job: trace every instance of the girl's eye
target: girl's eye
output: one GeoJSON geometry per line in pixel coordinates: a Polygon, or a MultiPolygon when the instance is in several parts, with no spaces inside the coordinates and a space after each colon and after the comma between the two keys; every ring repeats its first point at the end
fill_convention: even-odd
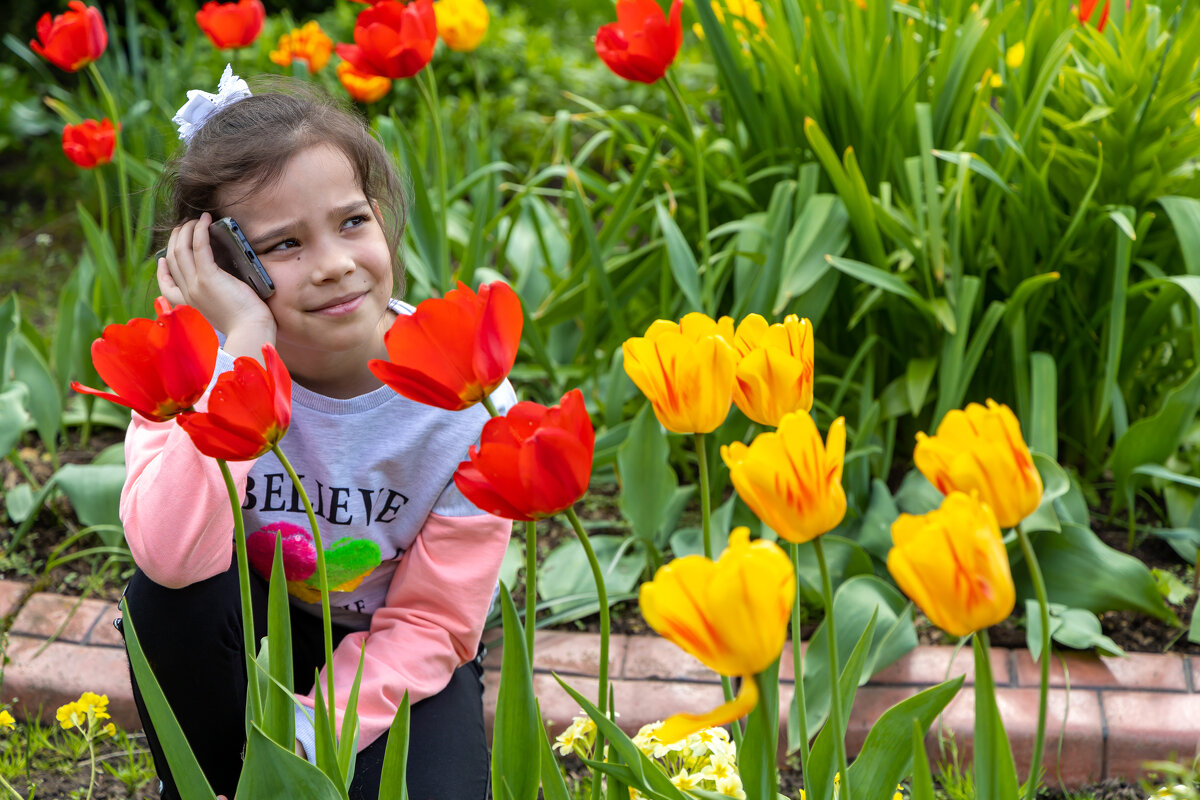
{"type": "Polygon", "coordinates": [[[369,220],[368,216],[364,214],[356,215],[349,218],[343,223],[343,228],[351,228],[356,227],[365,223],[369,220]]]}
{"type": "Polygon", "coordinates": [[[268,252],[283,250],[298,246],[299,246],[299,241],[293,238],[289,238],[284,240],[273,246],[268,248],[268,252]]]}

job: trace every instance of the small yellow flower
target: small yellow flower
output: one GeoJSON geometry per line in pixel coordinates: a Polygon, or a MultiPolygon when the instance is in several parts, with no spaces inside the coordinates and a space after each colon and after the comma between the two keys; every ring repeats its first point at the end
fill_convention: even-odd
{"type": "Polygon", "coordinates": [[[570,725],[560,734],[556,738],[554,747],[558,750],[559,755],[565,756],[573,752],[581,756],[589,755],[594,742],[596,729],[594,721],[589,717],[584,715],[575,717],[570,725]]]}
{"type": "Polygon", "coordinates": [[[100,736],[116,736],[116,729],[115,724],[110,722],[103,726],[100,731],[100,736]]]}
{"type": "Polygon", "coordinates": [[[56,718],[60,725],[64,729],[69,729],[77,726],[81,726],[86,723],[86,712],[81,712],[77,702],[71,702],[58,707],[56,714],[56,718]]]}
{"type": "Polygon", "coordinates": [[[280,36],[276,49],[270,52],[269,57],[272,62],[283,67],[290,67],[294,60],[306,63],[309,74],[314,74],[322,69],[327,63],[333,51],[333,42],[323,31],[314,19],[302,26],[280,36]]]}
{"type": "Polygon", "coordinates": [[[15,729],[15,719],[8,710],[0,710],[0,727],[5,727],[11,730],[15,729]]]}
{"type": "Polygon", "coordinates": [[[1025,45],[1023,41],[1020,41],[1009,47],[1005,55],[1005,61],[1007,66],[1011,69],[1017,69],[1022,65],[1025,55],[1025,45]]]}
{"type": "Polygon", "coordinates": [[[998,73],[994,73],[990,75],[989,81],[989,85],[993,88],[1001,88],[1003,85],[1003,79],[998,73]]]}
{"type": "Polygon", "coordinates": [[[460,52],[468,52],[476,49],[486,34],[490,20],[489,10],[481,0],[439,0],[434,5],[438,34],[450,49],[460,52]]]}
{"type": "Polygon", "coordinates": [[[964,410],[952,410],[945,415],[933,437],[919,432],[913,458],[917,467],[944,495],[954,491],[978,493],[979,499],[993,510],[1001,528],[1013,527],[1039,507],[1043,492],[1043,484],[1023,437],[1016,417],[1008,407],[989,399],[985,407],[976,403],[969,404],[964,410]]]}

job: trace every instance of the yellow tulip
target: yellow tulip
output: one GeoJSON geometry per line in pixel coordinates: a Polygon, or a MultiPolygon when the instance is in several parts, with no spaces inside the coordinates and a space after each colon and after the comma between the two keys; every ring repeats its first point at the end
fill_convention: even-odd
{"type": "Polygon", "coordinates": [[[732,319],[727,316],[715,321],[698,311],[687,315],[678,323],[662,320],[653,322],[643,337],[633,337],[623,342],[624,370],[651,402],[656,417],[665,428],[676,433],[708,433],[720,426],[729,412],[733,389],[736,354],[731,344],[734,338],[732,319]]]}
{"type": "Polygon", "coordinates": [[[989,399],[985,407],[972,402],[966,409],[949,411],[939,425],[935,436],[918,433],[914,456],[916,467],[943,493],[976,491],[981,501],[993,510],[1001,527],[1008,528],[1016,525],[1039,507],[1043,491],[1042,479],[1035,467],[1015,416],[1008,407],[989,399]]]}
{"type": "Polygon", "coordinates": [[[303,26],[281,35],[276,49],[269,53],[270,60],[281,67],[290,67],[293,61],[301,61],[305,63],[310,74],[320,71],[327,63],[333,51],[333,43],[329,36],[325,34],[316,21],[309,21],[303,26]]]}
{"type": "Polygon", "coordinates": [[[1015,592],[1007,553],[996,517],[990,508],[974,496],[955,491],[945,498],[940,508],[921,516],[901,514],[892,525],[893,549],[888,553],[887,568],[901,589],[938,627],[955,636],[963,636],[1001,622],[1011,613],[1015,602],[1015,592]]]}
{"type": "Polygon", "coordinates": [[[438,33],[449,48],[459,52],[473,51],[480,44],[489,26],[490,16],[486,5],[480,0],[439,0],[434,5],[438,33]]]}
{"type": "Polygon", "coordinates": [[[750,314],[737,327],[734,344],[740,356],[736,371],[733,400],[746,416],[758,423],[773,427],[777,426],[784,415],[792,411],[810,411],[813,403],[814,339],[810,321],[793,314],[786,317],[784,322],[770,325],[759,314],[750,314]]]}
{"type": "Polygon", "coordinates": [[[760,519],[784,539],[797,543],[807,542],[835,528],[843,519],[846,508],[846,496],[841,483],[845,445],[845,419],[840,417],[831,424],[825,444],[808,412],[793,412],[782,417],[777,431],[759,434],[749,446],[739,442],[722,447],[721,454],[730,471],[731,480],[739,495],[760,519]]]}
{"type": "Polygon", "coordinates": [[[758,692],[752,676],[765,670],[778,658],[784,644],[794,596],[795,582],[791,561],[777,544],[760,539],[750,543],[748,528],[739,527],[730,534],[728,547],[716,562],[699,555],[680,557],[659,568],[652,581],[641,585],[638,601],[644,618],[655,631],[722,675],[743,677],[741,692],[735,699],[705,714],[678,714],[667,719],[655,735],[666,744],[705,728],[725,724],[748,714],[757,702],[758,692]]]}

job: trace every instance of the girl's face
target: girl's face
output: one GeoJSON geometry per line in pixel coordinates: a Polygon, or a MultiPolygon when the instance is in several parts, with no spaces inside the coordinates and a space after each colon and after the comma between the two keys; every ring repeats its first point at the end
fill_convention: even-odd
{"type": "Polygon", "coordinates": [[[393,289],[392,258],[384,232],[345,154],[330,145],[315,145],[293,155],[277,181],[248,194],[242,184],[225,187],[217,195],[221,212],[236,219],[277,288],[267,303],[277,323],[276,347],[288,368],[302,385],[332,396],[350,396],[377,386],[367,368],[368,358],[386,357],[382,338],[392,319],[386,308],[393,289]]]}

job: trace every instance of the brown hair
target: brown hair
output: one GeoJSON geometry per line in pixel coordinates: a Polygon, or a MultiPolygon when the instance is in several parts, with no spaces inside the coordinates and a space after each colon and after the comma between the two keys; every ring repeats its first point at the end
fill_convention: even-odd
{"type": "Polygon", "coordinates": [[[244,181],[251,193],[278,180],[291,156],[310,146],[329,143],[346,155],[367,198],[380,206],[380,221],[393,255],[396,295],[403,295],[404,275],[401,248],[407,209],[402,178],[392,159],[371,133],[364,119],[341,103],[305,81],[278,76],[269,76],[253,81],[254,95],[225,107],[209,118],[186,146],[182,146],[167,163],[157,189],[167,200],[166,216],[160,228],[163,233],[206,211],[220,217],[217,199],[220,188],[244,181]]]}

